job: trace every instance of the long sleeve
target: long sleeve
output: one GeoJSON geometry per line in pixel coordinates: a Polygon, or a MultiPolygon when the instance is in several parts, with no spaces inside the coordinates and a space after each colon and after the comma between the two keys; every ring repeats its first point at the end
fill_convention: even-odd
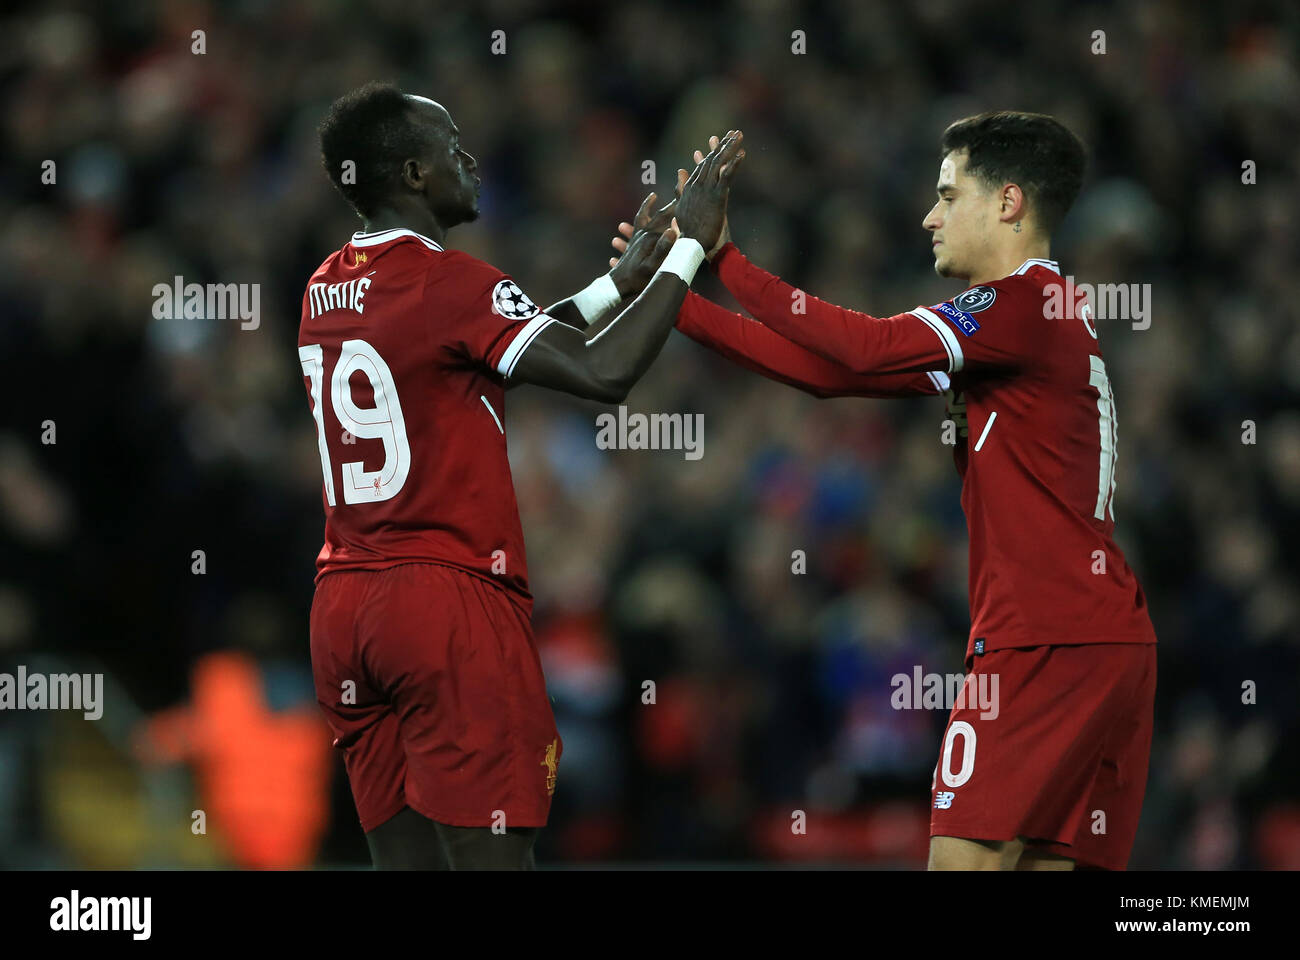
{"type": "Polygon", "coordinates": [[[726,309],[694,293],[689,293],[678,316],[677,327],[682,333],[750,371],[797,388],[820,398],[852,396],[885,398],[939,394],[948,388],[948,377],[942,373],[861,374],[796,344],[760,323],[726,309]]]}
{"type": "Polygon", "coordinates": [[[855,372],[880,374],[942,370],[951,375],[970,368],[1012,368],[1022,366],[1039,348],[1048,328],[1041,321],[1041,304],[1036,312],[1041,322],[1033,324],[1034,310],[1014,277],[976,288],[953,300],[887,317],[877,317],[831,304],[805,293],[749,262],[731,243],[716,255],[714,265],[720,279],[746,310],[776,333],[855,372]]]}

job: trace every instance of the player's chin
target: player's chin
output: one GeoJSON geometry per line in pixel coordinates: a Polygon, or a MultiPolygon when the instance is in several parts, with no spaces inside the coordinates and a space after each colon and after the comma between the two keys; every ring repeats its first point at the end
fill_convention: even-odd
{"type": "Polygon", "coordinates": [[[446,224],[448,228],[472,222],[479,218],[479,212],[477,207],[465,207],[450,211],[442,221],[446,224]]]}
{"type": "Polygon", "coordinates": [[[942,257],[936,257],[934,265],[934,269],[937,275],[941,277],[947,278],[954,275],[951,262],[948,258],[942,257]]]}

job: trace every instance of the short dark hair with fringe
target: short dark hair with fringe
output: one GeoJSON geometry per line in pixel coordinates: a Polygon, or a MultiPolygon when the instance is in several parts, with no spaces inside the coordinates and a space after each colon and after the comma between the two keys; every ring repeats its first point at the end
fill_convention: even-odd
{"type": "Polygon", "coordinates": [[[944,132],[941,142],[941,157],[955,151],[967,150],[966,172],[993,187],[1012,181],[1021,187],[1040,226],[1049,235],[1059,227],[1080,192],[1086,165],[1085,149],[1077,136],[1053,117],[1043,114],[1012,111],[997,111],[971,116],[954,122],[944,132]]]}

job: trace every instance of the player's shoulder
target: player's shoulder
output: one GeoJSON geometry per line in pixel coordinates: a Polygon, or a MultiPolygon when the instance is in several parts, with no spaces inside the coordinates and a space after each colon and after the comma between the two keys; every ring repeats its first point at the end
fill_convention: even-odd
{"type": "Polygon", "coordinates": [[[309,284],[318,282],[332,273],[344,250],[340,249],[333,252],[326,256],[310,276],[309,280],[309,284]]]}
{"type": "Polygon", "coordinates": [[[1030,290],[1012,278],[999,280],[973,286],[947,300],[930,305],[929,310],[940,316],[968,336],[974,335],[984,324],[1018,316],[1025,311],[1030,290]]]}
{"type": "Polygon", "coordinates": [[[969,305],[975,305],[983,309],[993,308],[1000,298],[1002,307],[1018,306],[1027,299],[1041,304],[1046,288],[1060,285],[1062,281],[1058,262],[1042,258],[1030,258],[1005,277],[969,288],[954,299],[959,307],[969,309],[969,305]]]}
{"type": "Polygon", "coordinates": [[[983,323],[1013,318],[1041,316],[1050,288],[1061,283],[1059,269],[1054,261],[1030,259],[1005,277],[972,286],[951,298],[931,306],[930,310],[941,315],[968,334],[974,333],[983,323]]]}
{"type": "Polygon", "coordinates": [[[1006,292],[1007,299],[1026,312],[1047,320],[1082,319],[1095,340],[1097,334],[1090,320],[1091,308],[1084,291],[1076,286],[1072,276],[1063,276],[1057,262],[1045,259],[1031,259],[1025,261],[1016,271],[993,286],[1006,292]]]}
{"type": "Polygon", "coordinates": [[[443,251],[438,260],[437,266],[439,275],[446,278],[458,279],[470,284],[498,280],[505,276],[505,272],[485,261],[459,250],[449,249],[443,251]]]}
{"type": "Polygon", "coordinates": [[[472,312],[485,311],[499,315],[506,320],[529,320],[542,310],[506,272],[487,262],[460,251],[448,250],[444,255],[442,266],[436,278],[431,278],[430,290],[435,297],[462,301],[472,312]]]}
{"type": "Polygon", "coordinates": [[[503,271],[489,263],[462,251],[446,250],[440,256],[436,266],[432,267],[427,275],[426,294],[444,302],[456,302],[471,305],[500,288],[504,291],[510,280],[503,271]]]}
{"type": "Polygon", "coordinates": [[[1040,305],[1051,290],[1060,287],[1063,282],[1058,262],[1052,260],[1039,258],[1032,258],[1025,261],[1014,271],[1005,277],[985,285],[1003,296],[1005,300],[1019,304],[1020,300],[1030,300],[1040,305]]]}

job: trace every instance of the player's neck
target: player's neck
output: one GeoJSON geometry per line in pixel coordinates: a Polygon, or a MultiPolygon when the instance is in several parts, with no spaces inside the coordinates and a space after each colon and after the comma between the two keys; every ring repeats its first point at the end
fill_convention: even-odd
{"type": "Polygon", "coordinates": [[[1008,244],[1005,248],[986,262],[980,269],[973,271],[967,282],[967,287],[990,283],[1009,276],[1029,259],[1050,259],[1050,241],[1046,239],[1031,239],[1021,242],[1008,244]]]}
{"type": "Polygon", "coordinates": [[[371,218],[363,218],[364,233],[373,233],[396,228],[406,228],[427,237],[440,245],[444,243],[446,231],[431,212],[424,208],[399,209],[387,207],[377,211],[371,218]]]}

